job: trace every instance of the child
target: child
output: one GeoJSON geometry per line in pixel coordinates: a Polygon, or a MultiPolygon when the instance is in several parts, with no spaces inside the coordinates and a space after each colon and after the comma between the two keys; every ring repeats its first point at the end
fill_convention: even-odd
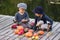
{"type": "Polygon", "coordinates": [[[44,22],[45,25],[46,22],[48,25],[48,27],[47,31],[51,31],[52,29],[53,20],[47,16],[44,12],[42,7],[40,6],[36,7],[34,10],[33,8],[33,13],[35,13],[35,24],[34,29],[36,32],[37,28],[37,27],[41,26],[44,22]],[[47,21],[49,22],[48,24],[47,21]]]}
{"type": "Polygon", "coordinates": [[[19,3],[18,5],[17,3],[17,6],[19,10],[15,15],[15,20],[17,23],[18,24],[23,26],[24,27],[30,27],[28,23],[29,19],[29,15],[28,14],[25,10],[27,9],[27,4],[23,3],[19,3]]]}

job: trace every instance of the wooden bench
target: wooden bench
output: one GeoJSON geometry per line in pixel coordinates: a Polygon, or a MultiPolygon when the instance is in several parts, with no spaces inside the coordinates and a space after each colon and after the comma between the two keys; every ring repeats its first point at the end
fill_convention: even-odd
{"type": "MultiPolygon", "coordinates": [[[[28,39],[22,35],[20,36],[14,34],[12,29],[10,27],[13,23],[13,21],[14,17],[12,16],[0,15],[0,40],[30,40],[28,39]]],[[[43,34],[45,35],[42,35],[41,39],[40,37],[39,40],[60,40],[60,23],[59,22],[54,22],[53,25],[52,29],[53,27],[52,33],[53,31],[53,34],[47,37],[47,33],[43,34]]],[[[31,19],[29,20],[34,20],[32,19],[31,19]]]]}

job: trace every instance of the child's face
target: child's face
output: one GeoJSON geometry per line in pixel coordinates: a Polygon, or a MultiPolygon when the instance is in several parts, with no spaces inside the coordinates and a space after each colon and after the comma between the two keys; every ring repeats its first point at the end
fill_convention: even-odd
{"type": "Polygon", "coordinates": [[[40,17],[42,17],[44,15],[35,13],[35,16],[40,17]]]}
{"type": "Polygon", "coordinates": [[[25,11],[25,9],[21,8],[19,8],[20,13],[24,13],[25,11]]]}

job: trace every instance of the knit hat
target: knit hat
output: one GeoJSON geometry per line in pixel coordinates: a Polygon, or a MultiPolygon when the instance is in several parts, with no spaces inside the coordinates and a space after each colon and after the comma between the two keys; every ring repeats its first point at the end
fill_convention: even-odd
{"type": "Polygon", "coordinates": [[[43,9],[41,6],[37,6],[35,9],[34,8],[32,12],[35,13],[40,14],[44,14],[43,9]]]}
{"type": "Polygon", "coordinates": [[[20,8],[27,9],[27,4],[25,3],[20,3],[16,5],[18,6],[16,7],[20,8]]]}

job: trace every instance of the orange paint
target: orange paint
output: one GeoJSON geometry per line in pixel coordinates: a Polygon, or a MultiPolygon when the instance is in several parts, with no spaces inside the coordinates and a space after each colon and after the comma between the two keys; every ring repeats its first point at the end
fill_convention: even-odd
{"type": "Polygon", "coordinates": [[[20,33],[19,32],[19,30],[17,29],[13,32],[16,34],[20,33]]]}
{"type": "Polygon", "coordinates": [[[31,32],[27,32],[25,35],[27,38],[28,36],[28,38],[32,36],[32,33],[31,32]]]}
{"type": "Polygon", "coordinates": [[[20,30],[24,29],[23,26],[18,26],[17,29],[20,30]]]}
{"type": "Polygon", "coordinates": [[[43,35],[44,33],[44,31],[39,31],[38,34],[43,35]]]}

